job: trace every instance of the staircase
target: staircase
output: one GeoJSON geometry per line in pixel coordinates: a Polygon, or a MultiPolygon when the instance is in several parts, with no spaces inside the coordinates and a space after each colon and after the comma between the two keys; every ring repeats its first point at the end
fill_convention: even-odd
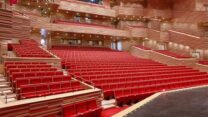
{"type": "Polygon", "coordinates": [[[102,108],[103,106],[103,109],[106,109],[116,107],[115,103],[115,99],[110,99],[112,100],[103,100],[101,103],[102,108]]]}
{"type": "Polygon", "coordinates": [[[0,74],[0,101],[2,101],[6,103],[7,103],[11,102],[16,101],[16,95],[14,92],[13,94],[12,87],[10,87],[10,82],[8,82],[4,76],[0,74]]]}

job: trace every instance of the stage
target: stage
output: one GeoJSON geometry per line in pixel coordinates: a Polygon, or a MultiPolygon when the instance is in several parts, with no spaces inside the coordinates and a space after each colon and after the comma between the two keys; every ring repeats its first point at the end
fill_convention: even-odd
{"type": "MultiPolygon", "coordinates": [[[[208,87],[203,87],[199,88],[189,89],[186,90],[176,91],[164,93],[161,93],[154,97],[144,104],[142,105],[138,103],[140,105],[133,109],[134,108],[129,109],[129,110],[128,114],[125,115],[125,117],[208,117],[208,87]]],[[[128,112],[128,109],[124,111],[128,112]]]]}

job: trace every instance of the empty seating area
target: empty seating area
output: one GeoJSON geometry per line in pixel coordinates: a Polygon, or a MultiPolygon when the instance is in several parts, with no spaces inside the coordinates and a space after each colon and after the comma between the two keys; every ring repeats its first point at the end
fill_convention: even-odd
{"type": "Polygon", "coordinates": [[[153,51],[158,52],[162,54],[176,58],[192,58],[189,56],[185,56],[174,53],[167,50],[155,50],[153,51]]]}
{"type": "Polygon", "coordinates": [[[74,104],[64,105],[63,108],[63,116],[66,117],[99,117],[102,110],[103,109],[99,106],[98,105],[96,101],[96,99],[91,99],[93,100],[89,100],[80,102],[74,104]]]}
{"type": "Polygon", "coordinates": [[[183,88],[195,86],[208,84],[208,74],[205,72],[201,72],[192,68],[184,66],[169,66],[147,59],[136,58],[125,52],[112,51],[106,50],[101,50],[94,48],[78,48],[74,47],[73,49],[69,47],[62,47],[52,49],[52,51],[65,60],[64,63],[66,68],[70,74],[78,79],[102,89],[105,99],[115,98],[117,100],[117,104],[120,105],[135,102],[157,92],[168,90],[178,89],[183,88]]]}
{"type": "Polygon", "coordinates": [[[86,88],[85,87],[81,85],[79,81],[73,80],[71,76],[69,74],[68,76],[64,75],[63,76],[63,72],[49,64],[42,62],[19,62],[7,61],[9,62],[5,62],[5,71],[7,76],[11,83],[11,85],[13,89],[17,94],[19,99],[22,99],[36,97],[45,96],[55,94],[65,93],[69,92],[82,90],[86,88]]]}
{"type": "Polygon", "coordinates": [[[16,54],[19,57],[36,57],[47,58],[51,58],[52,56],[41,48],[39,46],[35,41],[31,40],[20,40],[20,44],[11,44],[11,49],[12,47],[11,51],[12,49],[16,54]]]}

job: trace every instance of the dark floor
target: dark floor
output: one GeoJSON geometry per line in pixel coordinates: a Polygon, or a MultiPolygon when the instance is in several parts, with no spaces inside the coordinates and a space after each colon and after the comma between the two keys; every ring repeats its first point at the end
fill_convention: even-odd
{"type": "Polygon", "coordinates": [[[208,117],[208,87],[204,88],[201,88],[183,91],[171,93],[163,94],[157,98],[138,109],[126,116],[129,117],[208,117]]]}

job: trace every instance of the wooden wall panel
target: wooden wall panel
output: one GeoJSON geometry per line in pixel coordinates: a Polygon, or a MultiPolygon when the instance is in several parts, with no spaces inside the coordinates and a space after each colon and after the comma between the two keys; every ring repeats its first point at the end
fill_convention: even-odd
{"type": "Polygon", "coordinates": [[[12,38],[12,34],[11,36],[12,32],[12,12],[10,11],[5,10],[1,9],[0,10],[0,40],[8,40],[12,38]]]}
{"type": "Polygon", "coordinates": [[[173,66],[177,65],[181,66],[179,65],[191,66],[191,67],[195,66],[195,65],[197,61],[195,58],[179,59],[172,57],[162,54],[158,53],[159,52],[149,51],[144,51],[144,50],[133,47],[132,47],[130,52],[131,52],[132,55],[139,57],[151,59],[158,62],[169,65],[173,66]],[[149,56],[144,56],[140,54],[146,54],[149,56]]]}
{"type": "Polygon", "coordinates": [[[183,33],[171,30],[169,31],[170,37],[170,41],[173,42],[180,44],[186,45],[191,47],[192,48],[204,49],[208,47],[208,40],[201,38],[196,36],[190,35],[183,33]]]}
{"type": "Polygon", "coordinates": [[[120,6],[116,6],[113,8],[116,12],[116,15],[119,16],[119,15],[124,16],[143,16],[144,14],[143,8],[137,7],[139,8],[135,7],[130,7],[120,6]]]}
{"type": "Polygon", "coordinates": [[[135,27],[130,27],[129,29],[131,33],[129,34],[133,37],[144,37],[144,38],[148,36],[148,30],[149,29],[145,28],[140,27],[142,28],[138,27],[139,28],[135,27]]]}
{"type": "Polygon", "coordinates": [[[30,23],[30,19],[18,16],[14,16],[12,20],[12,38],[25,39],[29,39],[30,37],[30,29],[31,31],[30,23]]]}

